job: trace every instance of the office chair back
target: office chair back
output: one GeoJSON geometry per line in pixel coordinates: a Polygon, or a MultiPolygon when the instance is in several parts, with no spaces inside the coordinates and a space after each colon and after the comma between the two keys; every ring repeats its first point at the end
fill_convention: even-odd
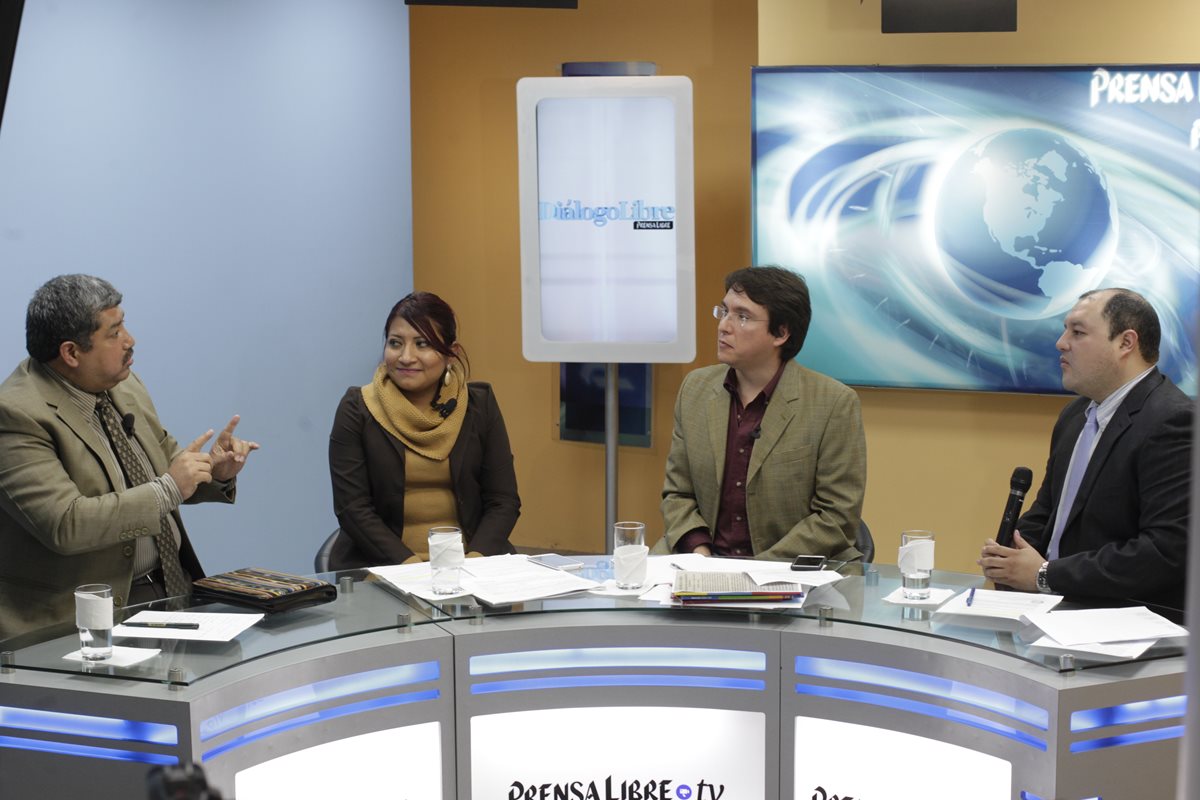
{"type": "Polygon", "coordinates": [[[863,563],[872,563],[875,555],[875,545],[870,531],[865,521],[860,519],[860,523],[857,536],[856,546],[863,555],[863,563]]]}
{"type": "Polygon", "coordinates": [[[318,573],[326,572],[330,571],[330,559],[333,546],[340,533],[340,527],[333,531],[329,537],[322,544],[315,555],[314,562],[314,570],[318,573]]]}

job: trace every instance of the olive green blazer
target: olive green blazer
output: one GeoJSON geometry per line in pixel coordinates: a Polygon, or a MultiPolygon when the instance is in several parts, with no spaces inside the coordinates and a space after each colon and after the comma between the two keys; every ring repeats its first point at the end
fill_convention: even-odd
{"type": "MultiPolygon", "coordinates": [[[[865,487],[866,451],[859,400],[853,389],[791,361],[787,364],[764,415],[760,437],[755,441],[747,478],[747,512],[754,557],[773,560],[790,559],[799,554],[821,554],[844,561],[861,557],[855,546],[865,487]]],[[[695,370],[685,377],[675,405],[672,439],[666,467],[661,507],[665,524],[665,543],[672,549],[683,535],[699,527],[713,529],[718,515],[731,396],[723,385],[729,367],[717,365],[695,370]]]]}
{"type": "MultiPolygon", "coordinates": [[[[73,588],[86,582],[111,584],[117,606],[124,604],[131,584],[136,538],[159,532],[159,510],[153,488],[147,484],[117,491],[123,484],[120,465],[61,385],[46,372],[48,368],[26,358],[0,386],[0,639],[74,618],[73,588]]],[[[109,391],[120,414],[134,414],[134,434],[148,456],[155,475],[164,474],[181,447],[161,425],[144,384],[133,374],[109,391]]],[[[212,483],[202,484],[187,502],[213,501],[233,502],[233,482],[224,489],[212,483]]],[[[203,575],[177,511],[173,512],[183,538],[180,553],[182,564],[193,578],[203,575]]]]}

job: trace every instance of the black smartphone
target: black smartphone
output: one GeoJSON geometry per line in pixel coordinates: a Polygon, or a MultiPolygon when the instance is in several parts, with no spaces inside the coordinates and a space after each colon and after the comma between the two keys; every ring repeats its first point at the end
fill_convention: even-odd
{"type": "Polygon", "coordinates": [[[826,556],[816,555],[799,555],[793,561],[791,565],[791,569],[797,571],[806,571],[821,570],[826,566],[827,560],[826,556]]]}

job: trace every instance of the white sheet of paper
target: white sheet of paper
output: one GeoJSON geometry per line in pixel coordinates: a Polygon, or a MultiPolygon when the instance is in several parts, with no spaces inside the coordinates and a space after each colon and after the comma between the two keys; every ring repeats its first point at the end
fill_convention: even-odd
{"type": "MultiPolygon", "coordinates": [[[[744,573],[751,569],[764,565],[769,565],[774,562],[757,561],[752,559],[746,559],[707,557],[693,553],[665,557],[679,568],[691,571],[744,573]]],[[[778,562],[786,568],[789,562],[778,562]]]]}
{"type": "MultiPolygon", "coordinates": [[[[98,665],[118,667],[127,667],[151,659],[162,651],[156,648],[141,648],[114,646],[112,655],[109,659],[93,662],[98,665]]],[[[83,662],[81,651],[77,650],[63,656],[64,660],[83,662]]]]}
{"type": "Polygon", "coordinates": [[[1082,644],[1153,640],[1186,636],[1187,630],[1145,607],[1137,607],[1054,611],[1049,614],[1029,616],[1028,621],[1061,645],[1070,647],[1082,644]]]}
{"type": "Polygon", "coordinates": [[[207,641],[230,641],[263,618],[264,613],[216,613],[194,612],[170,612],[146,610],[133,615],[127,622],[161,622],[198,623],[200,627],[194,630],[184,629],[130,627],[121,623],[113,628],[114,637],[207,641]]]}
{"type": "Polygon", "coordinates": [[[1001,630],[1016,631],[1021,625],[1022,617],[1046,613],[1064,599],[1060,595],[977,589],[971,606],[966,606],[969,590],[963,591],[946,602],[933,613],[932,621],[1001,630]]]}
{"type": "Polygon", "coordinates": [[[591,589],[599,585],[596,581],[586,579],[572,573],[545,567],[531,562],[523,555],[504,555],[467,559],[462,568],[462,595],[437,595],[432,592],[430,565],[426,563],[372,567],[370,571],[405,591],[432,602],[470,595],[490,605],[502,605],[555,596],[591,589]]]}
{"type": "Polygon", "coordinates": [[[745,574],[759,586],[777,582],[798,583],[806,587],[823,585],[841,580],[843,576],[832,570],[793,571],[789,561],[767,561],[752,559],[735,559],[706,557],[694,554],[688,554],[656,557],[651,559],[651,569],[654,569],[655,562],[668,564],[672,568],[693,571],[741,573],[745,574]]]}
{"type": "MultiPolygon", "coordinates": [[[[462,592],[447,595],[434,593],[432,587],[432,570],[428,561],[409,564],[372,567],[368,570],[401,590],[431,602],[442,601],[471,595],[470,591],[467,587],[469,577],[464,570],[462,577],[462,592]]],[[[473,562],[485,560],[477,558],[468,560],[473,562]]]]}
{"type": "Polygon", "coordinates": [[[471,589],[476,598],[491,605],[502,605],[562,595],[595,588],[599,583],[571,573],[530,564],[527,570],[502,577],[493,576],[486,579],[473,579],[471,589]]]}
{"type": "Polygon", "coordinates": [[[956,593],[954,589],[931,588],[929,598],[923,600],[911,599],[904,597],[903,588],[898,588],[883,598],[884,602],[902,606],[921,607],[935,607],[940,606],[956,593]]]}
{"type": "Polygon", "coordinates": [[[678,558],[674,556],[657,556],[651,555],[647,560],[647,572],[646,579],[647,585],[673,584],[675,571],[679,568],[672,563],[678,558]]]}
{"type": "Polygon", "coordinates": [[[1030,645],[1030,653],[1054,656],[1066,654],[1081,654],[1101,660],[1128,660],[1138,658],[1148,649],[1155,644],[1156,640],[1147,640],[1105,644],[1092,643],[1067,647],[1044,634],[1030,645]]]}
{"type": "MultiPolygon", "coordinates": [[[[832,570],[793,571],[789,569],[787,573],[788,577],[783,579],[793,583],[797,583],[807,588],[813,588],[832,584],[842,580],[844,576],[832,570]]],[[[751,573],[750,577],[759,583],[757,573],[751,573]]]]}

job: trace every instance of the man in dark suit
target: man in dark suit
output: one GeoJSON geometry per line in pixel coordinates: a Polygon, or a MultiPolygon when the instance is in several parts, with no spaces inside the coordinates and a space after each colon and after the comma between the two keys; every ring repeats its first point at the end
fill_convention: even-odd
{"type": "Polygon", "coordinates": [[[1107,289],[1086,293],[1068,314],[1058,344],[1064,387],[1081,395],[1064,409],[1053,430],[1047,470],[1034,504],[1019,520],[1011,549],[988,540],[978,562],[995,582],[1018,590],[1050,592],[1081,598],[1129,599],[1182,609],[1185,595],[1193,408],[1192,401],[1156,368],[1161,329],[1154,308],[1141,296],[1126,289],[1107,289]]]}
{"type": "Polygon", "coordinates": [[[0,640],[73,618],[73,588],[86,583],[110,584],[118,607],[186,591],[201,571],[177,510],[181,502],[234,501],[235,477],[256,445],[233,436],[239,417],[233,417],[207,453],[200,449],[213,435],[212,429],[183,448],[162,427],[144,385],[131,371],[134,340],[125,327],[120,294],[107,282],[87,275],[56,276],[37,290],[28,305],[26,321],[27,358],[0,386],[0,640]]]}

